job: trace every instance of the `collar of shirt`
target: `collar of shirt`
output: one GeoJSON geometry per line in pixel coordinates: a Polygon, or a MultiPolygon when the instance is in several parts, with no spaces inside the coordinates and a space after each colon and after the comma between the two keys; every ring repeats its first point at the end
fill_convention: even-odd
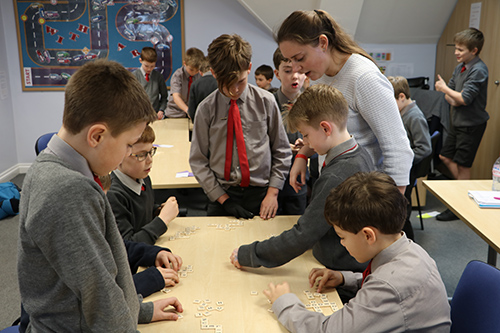
{"type": "Polygon", "coordinates": [[[138,195],[141,195],[142,187],[143,183],[144,185],[144,180],[142,179],[137,179],[139,180],[134,179],[122,172],[118,169],[117,169],[113,171],[113,172],[122,183],[128,188],[138,195]]]}
{"type": "MultiPolygon", "coordinates": [[[[191,75],[187,72],[185,65],[182,66],[182,71],[185,79],[188,80],[191,75]]],[[[194,79],[194,76],[193,77],[194,79]]]]}
{"type": "MultiPolygon", "coordinates": [[[[248,83],[244,90],[238,99],[237,102],[240,101],[240,103],[245,103],[246,100],[248,95],[248,83]]],[[[228,105],[228,110],[229,112],[229,107],[232,99],[225,95],[219,90],[220,95],[221,99],[224,103],[228,105]]]]}
{"type": "Polygon", "coordinates": [[[330,149],[327,154],[325,160],[325,165],[327,165],[333,160],[344,153],[347,154],[351,153],[357,150],[357,142],[353,136],[351,135],[350,139],[330,149]]]}
{"type": "Polygon", "coordinates": [[[372,261],[371,270],[373,272],[379,267],[381,263],[386,263],[392,260],[396,256],[404,251],[409,246],[412,241],[407,238],[405,233],[402,231],[402,236],[397,240],[386,248],[384,249],[375,256],[372,261]]]}
{"type": "Polygon", "coordinates": [[[416,105],[416,101],[412,101],[412,102],[403,108],[400,112],[401,116],[405,114],[405,113],[416,105]]]}
{"type": "Polygon", "coordinates": [[[469,69],[476,63],[480,60],[479,56],[475,56],[473,59],[466,64],[461,64],[466,67],[467,71],[469,69]]]}
{"type": "Polygon", "coordinates": [[[282,93],[281,88],[277,90],[278,100],[280,104],[281,105],[278,105],[281,111],[283,104],[286,104],[292,102],[282,93]]]}
{"type": "Polygon", "coordinates": [[[144,78],[146,74],[146,73],[142,67],[141,65],[140,70],[142,74],[144,78]]]}
{"type": "Polygon", "coordinates": [[[70,167],[75,170],[92,180],[94,180],[93,173],[90,168],[87,160],[71,146],[58,136],[54,135],[49,142],[47,146],[48,149],[44,150],[44,153],[52,154],[57,156],[69,164],[70,167]]]}

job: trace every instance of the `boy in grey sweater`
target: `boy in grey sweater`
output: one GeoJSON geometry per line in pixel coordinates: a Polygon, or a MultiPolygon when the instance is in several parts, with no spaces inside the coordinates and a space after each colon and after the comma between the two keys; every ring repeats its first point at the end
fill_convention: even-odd
{"type": "MultiPolygon", "coordinates": [[[[359,171],[371,171],[376,169],[368,154],[348,132],[346,126],[348,110],[347,103],[341,92],[330,86],[320,84],[309,87],[300,95],[286,117],[287,126],[291,131],[298,130],[302,133],[304,144],[315,150],[319,154],[327,154],[321,174],[312,189],[311,201],[305,212],[291,229],[285,231],[278,236],[262,241],[257,241],[251,244],[241,246],[235,250],[231,256],[232,263],[239,269],[243,266],[256,267],[276,267],[284,264],[312,248],[314,257],[321,263],[331,269],[362,272],[367,265],[357,262],[340,243],[339,239],[332,226],[326,222],[323,212],[326,198],[330,191],[351,175],[359,171]]],[[[346,300],[353,296],[353,292],[340,295],[346,300]]],[[[295,158],[305,158],[305,155],[297,154],[295,158]]]]}
{"type": "MultiPolygon", "coordinates": [[[[65,89],[65,105],[62,127],[32,165],[25,178],[21,203],[20,234],[18,253],[18,275],[21,299],[25,313],[29,318],[29,324],[21,331],[122,332],[137,332],[137,324],[160,320],[177,319],[177,314],[162,311],[171,304],[181,313],[183,308],[176,298],[167,298],[151,303],[142,303],[135,290],[124,244],[116,225],[113,213],[98,178],[109,173],[131,152],[131,147],[141,135],[147,123],[153,121],[156,116],[147,96],[137,80],[119,63],[102,60],[84,64],[72,77],[65,89]],[[119,118],[115,116],[117,109],[123,113],[119,118]]],[[[158,264],[169,265],[169,261],[158,264]]]]}

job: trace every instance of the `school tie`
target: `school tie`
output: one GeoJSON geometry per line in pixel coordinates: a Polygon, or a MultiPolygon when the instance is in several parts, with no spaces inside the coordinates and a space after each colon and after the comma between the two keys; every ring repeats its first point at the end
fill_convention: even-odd
{"type": "Polygon", "coordinates": [[[188,87],[188,92],[187,97],[188,101],[189,99],[190,88],[192,83],[193,77],[191,76],[189,76],[188,87]]]}
{"type": "Polygon", "coordinates": [[[101,188],[102,189],[104,190],[103,186],[99,178],[96,174],[93,174],[94,181],[96,181],[101,188]]]}
{"type": "Polygon", "coordinates": [[[148,73],[146,73],[145,76],[146,81],[149,82],[149,78],[150,74],[148,73]]]}
{"type": "Polygon", "coordinates": [[[363,284],[366,277],[370,274],[371,274],[371,267],[372,261],[371,259],[367,267],[363,273],[363,277],[361,285],[361,288],[363,284]]]}
{"type": "Polygon", "coordinates": [[[242,128],[240,114],[238,106],[235,100],[231,100],[231,105],[229,110],[227,126],[226,156],[224,172],[224,177],[229,182],[231,169],[233,148],[233,132],[236,136],[236,141],[241,173],[242,178],[240,186],[243,187],[248,187],[250,180],[249,164],[247,156],[245,143],[242,128]]]}
{"type": "Polygon", "coordinates": [[[326,161],[323,161],[322,168],[323,169],[326,165],[326,161]]]}
{"type": "Polygon", "coordinates": [[[462,74],[466,69],[465,65],[462,65],[461,72],[462,74]]]}

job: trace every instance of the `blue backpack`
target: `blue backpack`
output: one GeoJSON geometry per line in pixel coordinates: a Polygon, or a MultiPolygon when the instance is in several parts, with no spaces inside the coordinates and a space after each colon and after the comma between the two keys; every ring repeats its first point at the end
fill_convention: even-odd
{"type": "Polygon", "coordinates": [[[14,183],[10,182],[6,182],[4,183],[0,183],[0,220],[8,216],[17,215],[19,211],[20,190],[14,183]]]}

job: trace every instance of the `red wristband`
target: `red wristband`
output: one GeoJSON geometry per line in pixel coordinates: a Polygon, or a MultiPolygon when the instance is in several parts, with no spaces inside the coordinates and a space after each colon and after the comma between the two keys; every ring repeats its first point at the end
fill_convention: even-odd
{"type": "Polygon", "coordinates": [[[308,157],[306,155],[302,154],[296,154],[295,158],[301,158],[306,160],[307,161],[308,161],[308,157]]]}

